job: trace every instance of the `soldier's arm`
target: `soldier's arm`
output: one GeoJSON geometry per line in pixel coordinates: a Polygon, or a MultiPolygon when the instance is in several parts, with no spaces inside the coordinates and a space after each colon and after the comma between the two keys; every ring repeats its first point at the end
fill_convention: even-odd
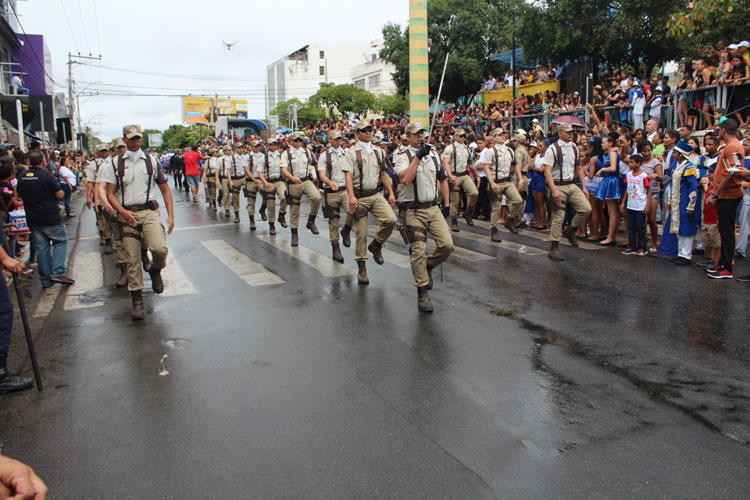
{"type": "Polygon", "coordinates": [[[399,177],[400,181],[406,185],[410,183],[415,179],[418,167],[422,161],[416,156],[413,157],[407,168],[403,170],[399,173],[399,177]]]}
{"type": "Polygon", "coordinates": [[[168,215],[167,220],[167,234],[171,234],[174,228],[173,198],[167,182],[165,181],[158,184],[159,189],[162,193],[167,211],[168,215]]]}
{"type": "Polygon", "coordinates": [[[111,205],[111,208],[115,210],[124,217],[129,225],[135,227],[137,224],[133,213],[125,209],[120,203],[117,198],[116,194],[117,186],[116,184],[102,183],[102,185],[106,186],[106,195],[110,205],[111,205]]]}
{"type": "Polygon", "coordinates": [[[353,176],[351,171],[345,171],[345,179],[346,189],[348,194],[349,200],[349,206],[348,213],[354,213],[358,205],[358,201],[354,193],[353,184],[353,176]]]}

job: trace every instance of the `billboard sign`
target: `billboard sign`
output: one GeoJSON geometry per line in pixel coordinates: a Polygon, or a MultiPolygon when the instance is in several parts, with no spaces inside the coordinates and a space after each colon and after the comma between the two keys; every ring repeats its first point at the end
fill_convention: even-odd
{"type": "Polygon", "coordinates": [[[198,123],[215,124],[219,117],[225,116],[231,118],[248,118],[248,106],[246,100],[217,98],[200,97],[182,96],[182,123],[198,123]]]}
{"type": "Polygon", "coordinates": [[[161,147],[163,144],[163,137],[161,133],[152,133],[148,134],[148,141],[149,147],[161,147]]]}

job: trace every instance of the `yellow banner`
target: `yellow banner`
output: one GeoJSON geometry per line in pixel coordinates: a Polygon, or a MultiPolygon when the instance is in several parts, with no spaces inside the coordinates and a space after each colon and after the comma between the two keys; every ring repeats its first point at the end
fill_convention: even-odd
{"type": "Polygon", "coordinates": [[[247,100],[199,97],[182,96],[182,123],[205,123],[214,124],[220,116],[225,116],[232,118],[248,118],[248,107],[247,100]]]}
{"type": "MultiPolygon", "coordinates": [[[[543,93],[548,90],[560,93],[560,81],[550,81],[548,82],[542,82],[531,84],[520,85],[516,87],[518,96],[523,93],[527,96],[539,93],[543,93]]],[[[486,92],[484,94],[484,103],[489,104],[494,101],[499,102],[510,102],[512,99],[512,88],[508,88],[502,90],[486,92]]]]}

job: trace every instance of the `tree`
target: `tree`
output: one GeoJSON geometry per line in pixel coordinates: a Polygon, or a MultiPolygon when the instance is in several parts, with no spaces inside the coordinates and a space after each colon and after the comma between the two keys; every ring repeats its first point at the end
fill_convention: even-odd
{"type": "Polygon", "coordinates": [[[213,127],[206,125],[200,126],[196,125],[189,127],[179,124],[173,124],[168,129],[163,132],[163,144],[162,148],[167,149],[172,149],[190,147],[200,143],[201,139],[213,134],[213,127]]]}
{"type": "Polygon", "coordinates": [[[375,107],[375,96],[371,93],[352,84],[343,84],[321,83],[320,88],[315,94],[310,97],[309,102],[315,105],[324,105],[331,114],[335,108],[341,114],[355,113],[362,114],[375,107]]]}
{"type": "Polygon", "coordinates": [[[393,115],[400,115],[409,111],[409,106],[410,106],[408,94],[404,96],[397,94],[393,95],[387,94],[377,96],[374,109],[386,116],[393,115]]]}
{"type": "Polygon", "coordinates": [[[686,4],[682,2],[679,7],[674,9],[666,24],[669,36],[681,42],[689,42],[694,45],[701,44],[708,44],[712,45],[721,40],[732,43],[746,38],[748,25],[750,25],[750,11],[747,0],[693,0],[686,4]]]}
{"type": "Polygon", "coordinates": [[[311,125],[325,119],[325,111],[321,106],[311,103],[310,100],[303,102],[296,98],[281,102],[274,108],[270,114],[278,116],[280,125],[283,126],[289,123],[289,106],[293,104],[297,105],[297,118],[299,126],[304,126],[311,125]]]}

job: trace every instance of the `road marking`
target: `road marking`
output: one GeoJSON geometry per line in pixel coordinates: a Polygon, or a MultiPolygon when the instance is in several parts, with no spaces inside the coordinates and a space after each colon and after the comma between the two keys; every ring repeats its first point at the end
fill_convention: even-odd
{"type": "MultiPolygon", "coordinates": [[[[154,294],[158,297],[170,297],[194,294],[197,293],[192,284],[177,262],[172,252],[167,254],[166,266],[161,272],[164,283],[164,292],[160,294],[154,294]]],[[[148,272],[143,274],[147,276],[148,272]]]]}
{"type": "Polygon", "coordinates": [[[38,318],[47,317],[50,313],[61,290],[61,285],[52,285],[54,286],[42,290],[36,309],[33,315],[34,318],[38,318]]]}
{"type": "Polygon", "coordinates": [[[95,300],[91,293],[103,287],[104,285],[103,276],[104,278],[102,257],[100,252],[86,252],[84,253],[77,253],[74,258],[72,276],[76,283],[72,286],[68,287],[63,309],[67,311],[103,306],[104,302],[95,300]]]}
{"type": "Polygon", "coordinates": [[[257,238],[294,257],[304,263],[313,267],[325,277],[339,277],[352,275],[356,274],[356,270],[350,266],[333,261],[329,255],[326,255],[303,246],[292,247],[289,239],[279,236],[271,236],[267,234],[255,234],[257,238]]]}
{"type": "Polygon", "coordinates": [[[181,231],[199,229],[210,228],[235,225],[233,222],[226,222],[222,223],[208,224],[189,226],[175,227],[173,231],[181,231]]]}
{"type": "MultiPolygon", "coordinates": [[[[410,268],[410,261],[409,256],[406,256],[398,252],[393,251],[383,247],[381,252],[386,263],[392,264],[398,267],[406,268],[410,268]]],[[[330,241],[330,236],[328,231],[323,231],[317,236],[324,238],[328,241],[330,241]]],[[[356,234],[352,229],[352,250],[354,251],[356,244],[356,234]]],[[[345,248],[342,243],[341,248],[342,252],[344,252],[346,247],[345,248]]],[[[373,226],[377,229],[380,226],[373,226]]],[[[371,236],[375,233],[373,232],[370,236],[371,236]]]]}
{"type": "Polygon", "coordinates": [[[207,240],[201,242],[216,258],[246,282],[249,286],[257,286],[286,283],[283,279],[277,275],[251,259],[224,240],[207,240]]]}
{"type": "MultiPolygon", "coordinates": [[[[533,238],[547,243],[550,241],[549,236],[549,232],[543,231],[523,230],[519,230],[519,235],[533,238]]],[[[581,249],[590,250],[601,250],[606,247],[599,245],[585,242],[578,240],[581,249]]],[[[488,240],[489,238],[489,222],[477,220],[473,220],[478,227],[482,227],[488,230],[488,240]]],[[[511,234],[504,226],[500,224],[497,226],[501,233],[511,234]]],[[[571,246],[566,238],[562,238],[560,243],[567,246],[571,246]]],[[[460,235],[466,231],[462,231],[457,234],[460,235]]]]}
{"type": "Polygon", "coordinates": [[[81,236],[76,239],[78,240],[87,240],[98,239],[101,237],[97,236],[81,236]]]}
{"type": "Polygon", "coordinates": [[[539,255],[547,253],[547,252],[535,247],[525,245],[506,240],[499,242],[492,242],[489,237],[489,235],[482,235],[468,231],[461,231],[461,232],[454,234],[454,238],[464,238],[491,245],[520,254],[533,255],[539,255]]]}

